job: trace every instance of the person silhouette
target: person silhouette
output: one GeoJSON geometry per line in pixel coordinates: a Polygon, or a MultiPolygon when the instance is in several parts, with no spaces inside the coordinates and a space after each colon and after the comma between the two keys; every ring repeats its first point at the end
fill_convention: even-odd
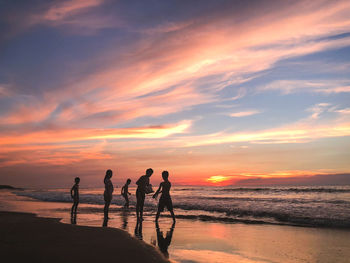
{"type": "Polygon", "coordinates": [[[136,207],[137,221],[141,220],[142,222],[143,220],[143,210],[145,198],[145,195],[147,191],[147,189],[150,183],[149,184],[149,180],[153,173],[153,169],[150,168],[146,170],[146,175],[141,176],[136,182],[136,183],[138,186],[136,192],[136,200],[137,198],[136,207]]]}
{"type": "Polygon", "coordinates": [[[159,225],[157,220],[156,223],[157,238],[158,246],[160,250],[164,255],[167,258],[169,258],[168,247],[170,246],[173,234],[175,227],[175,223],[174,221],[169,231],[167,231],[165,239],[163,236],[163,232],[160,230],[159,225]]]}
{"type": "Polygon", "coordinates": [[[170,194],[171,183],[168,179],[169,175],[168,171],[163,171],[162,173],[162,177],[164,181],[160,184],[158,189],[156,192],[153,196],[153,198],[157,198],[158,194],[162,192],[162,194],[159,200],[158,206],[158,210],[156,216],[156,221],[158,221],[161,212],[164,211],[164,207],[167,207],[168,211],[170,212],[173,219],[173,222],[175,222],[175,216],[173,211],[173,207],[172,200],[170,194]]]}
{"type": "Polygon", "coordinates": [[[114,190],[113,185],[111,181],[111,177],[113,176],[112,170],[108,169],[105,176],[104,181],[105,186],[104,197],[105,204],[104,209],[104,218],[107,219],[108,219],[109,207],[112,200],[112,194],[114,190]]]}
{"type": "Polygon", "coordinates": [[[131,195],[128,190],[128,186],[130,185],[131,181],[131,179],[127,179],[126,183],[125,184],[121,189],[121,194],[124,198],[125,199],[125,203],[124,208],[129,208],[129,200],[128,195],[131,195]]]}
{"type": "Polygon", "coordinates": [[[70,193],[73,200],[73,204],[71,210],[71,217],[72,217],[77,213],[77,209],[79,202],[79,186],[80,178],[78,177],[75,178],[75,183],[71,189],[70,193]]]}

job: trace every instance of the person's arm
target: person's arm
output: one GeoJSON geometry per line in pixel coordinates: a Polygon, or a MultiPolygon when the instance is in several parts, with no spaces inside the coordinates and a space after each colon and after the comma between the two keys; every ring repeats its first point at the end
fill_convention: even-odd
{"type": "Polygon", "coordinates": [[[156,198],[161,191],[162,185],[162,184],[161,182],[158,189],[153,196],[153,198],[156,198]]]}
{"type": "Polygon", "coordinates": [[[121,189],[121,195],[123,195],[124,185],[121,189]]]}
{"type": "Polygon", "coordinates": [[[73,200],[74,196],[73,197],[74,184],[70,191],[71,197],[73,200]]]}

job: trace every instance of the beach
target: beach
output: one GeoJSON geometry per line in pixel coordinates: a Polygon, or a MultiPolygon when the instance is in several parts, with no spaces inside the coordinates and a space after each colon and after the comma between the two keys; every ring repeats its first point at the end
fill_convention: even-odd
{"type": "MultiPolygon", "coordinates": [[[[111,254],[103,255],[111,261],[122,262],[132,262],[131,257],[126,261],[118,261],[116,256],[121,248],[121,255],[140,255],[141,251],[153,251],[154,255],[160,255],[159,242],[160,233],[165,238],[171,234],[170,243],[167,248],[167,255],[171,261],[183,263],[197,263],[212,262],[216,263],[231,262],[245,262],[249,263],[266,262],[349,262],[350,230],[345,228],[306,227],[274,224],[244,223],[233,223],[203,220],[178,218],[176,224],[172,230],[172,219],[165,216],[160,218],[158,230],[154,222],[155,211],[147,210],[140,234],[137,227],[134,209],[123,210],[121,206],[111,204],[110,217],[107,227],[103,227],[103,206],[96,204],[80,204],[76,221],[72,221],[70,217],[70,210],[71,204],[67,202],[45,202],[14,194],[9,191],[0,191],[0,210],[23,212],[31,212],[45,219],[36,218],[38,227],[50,227],[43,235],[52,240],[51,225],[56,229],[62,228],[66,231],[59,232],[60,238],[69,242],[57,242],[61,239],[52,238],[56,241],[49,245],[54,252],[63,251],[72,252],[73,240],[69,238],[70,231],[77,235],[82,231],[86,232],[81,244],[82,251],[95,251],[93,258],[99,249],[106,251],[101,244],[106,240],[106,234],[112,240],[110,246],[111,254]],[[85,238],[89,234],[99,236],[95,238],[85,238]],[[93,246],[98,237],[102,239],[93,246]],[[124,244],[129,244],[125,249],[124,244]]],[[[10,237],[11,242],[5,237],[5,243],[12,244],[13,250],[19,244],[31,246],[33,242],[31,235],[24,235],[26,228],[25,225],[16,224],[25,229],[18,232],[24,242],[15,242],[16,237],[10,237]]],[[[39,255],[49,243],[37,246],[39,255]]]]}
{"type": "Polygon", "coordinates": [[[60,223],[58,219],[50,219],[37,217],[33,214],[26,213],[0,212],[0,251],[3,262],[110,262],[169,262],[162,255],[151,246],[132,237],[127,232],[114,228],[102,228],[82,226],[77,226],[60,223]]]}

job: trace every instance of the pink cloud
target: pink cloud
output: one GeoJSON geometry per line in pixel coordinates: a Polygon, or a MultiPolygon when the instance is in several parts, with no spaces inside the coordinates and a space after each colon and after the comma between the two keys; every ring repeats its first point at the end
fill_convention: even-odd
{"type": "Polygon", "coordinates": [[[230,113],[229,116],[234,117],[243,117],[255,115],[261,113],[260,111],[256,110],[252,110],[248,111],[245,111],[230,113]]]}

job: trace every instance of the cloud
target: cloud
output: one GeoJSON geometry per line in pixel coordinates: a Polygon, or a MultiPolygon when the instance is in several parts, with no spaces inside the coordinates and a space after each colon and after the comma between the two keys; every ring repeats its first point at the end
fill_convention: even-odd
{"type": "Polygon", "coordinates": [[[310,118],[313,119],[318,119],[320,115],[321,114],[326,111],[330,109],[331,104],[327,103],[319,103],[307,109],[307,111],[311,112],[312,114],[310,118]]]}
{"type": "Polygon", "coordinates": [[[0,145],[14,145],[42,143],[56,143],[65,142],[84,141],[95,140],[118,139],[151,139],[164,138],[171,135],[185,132],[190,127],[191,123],[190,121],[184,121],[171,125],[165,125],[146,127],[112,129],[83,129],[79,128],[73,129],[64,129],[60,128],[56,129],[35,131],[23,133],[19,133],[17,132],[12,135],[3,134],[0,138],[0,145]]]}
{"type": "Polygon", "coordinates": [[[346,108],[342,109],[336,110],[334,111],[340,114],[346,115],[350,114],[350,108],[346,108]]]}
{"type": "MultiPolygon", "coordinates": [[[[199,13],[197,18],[187,18],[183,21],[170,22],[158,21],[154,24],[150,25],[150,29],[163,27],[172,29],[150,31],[140,39],[123,48],[123,54],[111,48],[99,53],[96,58],[91,58],[87,61],[92,67],[91,72],[74,78],[68,84],[53,91],[44,92],[44,98],[35,98],[40,100],[39,107],[43,110],[38,110],[38,103],[27,102],[23,105],[14,104],[15,109],[6,116],[2,123],[16,124],[40,121],[53,117],[64,123],[75,122],[84,122],[88,127],[89,121],[101,125],[110,122],[130,121],[145,116],[155,117],[171,113],[212,101],[220,102],[217,93],[226,87],[243,83],[252,79],[252,77],[244,77],[245,74],[254,74],[270,68],[279,60],[345,46],[350,44],[350,37],[330,39],[326,36],[345,31],[349,23],[342,11],[350,9],[350,5],[346,1],[335,4],[310,4],[307,9],[302,2],[298,2],[293,7],[282,5],[278,11],[263,13],[243,20],[237,25],[236,20],[229,12],[217,9],[211,19],[199,13]],[[147,98],[141,98],[141,96],[159,92],[166,92],[161,95],[153,95],[147,98]],[[254,26],[259,22],[259,27],[254,26]],[[54,111],[59,108],[59,113],[54,111]],[[303,6],[302,10],[297,8],[303,6]]],[[[64,21],[72,16],[84,16],[98,6],[103,5],[102,1],[93,0],[89,1],[68,1],[54,4],[48,8],[43,16],[52,21],[64,21]]],[[[231,100],[242,98],[247,93],[243,87],[237,87],[238,93],[231,100]]],[[[338,86],[337,91],[347,91],[347,86],[338,86]]],[[[280,83],[280,87],[286,83],[280,83]]],[[[244,12],[249,12],[247,8],[244,12]]]]}
{"type": "Polygon", "coordinates": [[[69,0],[67,1],[63,1],[54,3],[46,12],[43,16],[42,18],[45,20],[52,21],[61,21],[68,17],[83,11],[87,9],[95,7],[103,3],[103,0],[69,0]]]}
{"type": "Polygon", "coordinates": [[[218,144],[233,143],[243,142],[258,143],[280,143],[284,144],[291,143],[301,143],[307,141],[323,138],[350,136],[350,123],[341,123],[343,124],[331,125],[333,126],[321,125],[318,126],[314,125],[289,125],[285,127],[253,132],[226,133],[222,132],[203,136],[190,137],[185,145],[187,147],[218,144]]]}
{"type": "MultiPolygon", "coordinates": [[[[112,162],[115,153],[120,161],[123,156],[129,157],[119,164],[125,169],[133,161],[138,161],[136,167],[143,167],[150,160],[155,163],[170,164],[180,170],[192,166],[207,177],[208,171],[203,171],[202,167],[210,166],[210,172],[217,171],[219,163],[226,167],[232,166],[231,156],[219,153],[204,157],[208,150],[205,146],[220,146],[227,143],[249,142],[253,144],[302,143],[323,138],[350,136],[350,126],[348,118],[348,106],[329,100],[329,104],[314,104],[322,100],[313,101],[309,107],[309,118],[287,125],[274,122],[269,128],[259,128],[252,123],[239,127],[240,131],[232,132],[231,124],[221,122],[222,112],[233,117],[251,116],[261,112],[250,107],[260,107],[264,100],[259,101],[259,105],[249,103],[254,96],[270,90],[275,90],[287,95],[297,92],[308,92],[316,94],[338,96],[349,92],[349,79],[323,79],[317,78],[290,80],[282,78],[260,87],[259,77],[270,77],[269,72],[274,70],[278,63],[288,59],[350,46],[349,1],[294,1],[292,5],[283,1],[232,2],[220,3],[212,0],[198,6],[186,1],[177,4],[184,8],[174,8],[169,2],[150,7],[141,2],[137,4],[119,1],[113,6],[110,1],[89,0],[85,1],[51,1],[40,6],[21,10],[16,5],[4,18],[11,25],[8,31],[14,30],[9,48],[19,47],[29,53],[31,45],[21,46],[16,42],[40,36],[44,42],[48,32],[59,39],[58,48],[50,45],[53,54],[62,57],[63,65],[71,65],[56,81],[35,81],[31,88],[21,72],[12,69],[10,80],[0,81],[10,86],[0,86],[0,98],[7,103],[1,105],[1,123],[0,143],[9,166],[34,163],[49,164],[79,163],[79,159],[88,161],[90,165],[112,162]],[[213,117],[220,106],[218,120],[207,124],[209,112],[213,117]],[[89,52],[85,57],[75,54],[81,47],[89,52]],[[326,113],[331,113],[334,118],[326,122],[322,119],[326,113]],[[106,146],[97,149],[91,147],[106,141],[106,146]],[[193,149],[187,148],[201,146],[201,156],[193,149]],[[235,106],[249,110],[232,112],[235,106]],[[184,149],[193,154],[175,153],[184,149]],[[106,151],[104,147],[116,149],[113,153],[106,151]],[[31,156],[30,149],[36,152],[37,159],[31,156]],[[255,82],[261,93],[254,93],[255,82]],[[192,122],[187,119],[201,119],[203,122],[192,122]],[[167,156],[164,151],[176,152],[167,156]],[[15,87],[17,82],[21,83],[22,87],[15,87]],[[208,159],[217,161],[211,165],[208,159]]],[[[25,61],[33,71],[33,76],[39,76],[41,60],[25,61]]],[[[48,65],[56,64],[55,56],[41,58],[37,52],[38,58],[49,61],[48,65]]],[[[249,149],[236,148],[243,152],[255,149],[249,145],[249,149]]],[[[343,64],[341,72],[347,71],[343,64]]],[[[286,123],[289,119],[285,118],[282,123],[286,123]]],[[[220,172],[210,173],[226,175],[220,172]]]]}
{"type": "Polygon", "coordinates": [[[234,117],[243,117],[255,115],[261,113],[261,111],[255,110],[251,110],[249,111],[244,111],[240,112],[230,113],[229,116],[234,117]]]}
{"type": "Polygon", "coordinates": [[[336,93],[350,93],[350,87],[348,84],[350,83],[350,79],[348,80],[322,80],[324,81],[316,80],[277,80],[265,85],[258,88],[258,91],[275,90],[279,91],[285,95],[297,92],[308,92],[329,94],[336,93]]]}
{"type": "Polygon", "coordinates": [[[2,97],[6,97],[10,96],[11,93],[9,89],[9,86],[5,84],[1,84],[0,82],[0,98],[2,97]]]}
{"type": "Polygon", "coordinates": [[[350,174],[346,173],[342,174],[315,174],[305,173],[307,174],[297,176],[293,176],[293,174],[287,177],[283,176],[279,176],[267,178],[258,177],[254,178],[244,179],[239,180],[234,184],[239,185],[246,186],[269,185],[288,185],[292,186],[301,185],[346,185],[350,184],[350,174]]]}

